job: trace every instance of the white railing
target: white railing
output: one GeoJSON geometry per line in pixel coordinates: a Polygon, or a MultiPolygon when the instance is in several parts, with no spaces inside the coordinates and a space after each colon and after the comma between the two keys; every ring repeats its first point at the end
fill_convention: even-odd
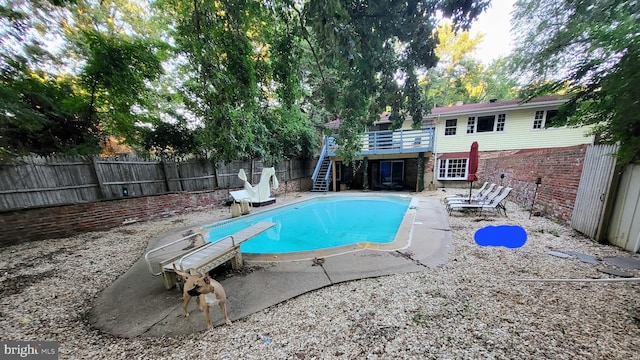
{"type": "MultiPolygon", "coordinates": [[[[386,154],[424,152],[433,151],[434,141],[434,127],[427,127],[417,130],[376,131],[364,133],[361,137],[362,150],[355,154],[359,155],[386,154]]],[[[327,141],[331,139],[333,147],[326,141],[323,150],[323,155],[325,150],[327,156],[335,156],[336,147],[333,138],[327,138],[327,141]]]]}

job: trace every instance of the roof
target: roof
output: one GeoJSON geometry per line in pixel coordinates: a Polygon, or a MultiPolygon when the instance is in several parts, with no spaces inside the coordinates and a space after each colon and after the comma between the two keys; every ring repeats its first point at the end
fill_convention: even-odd
{"type": "Polygon", "coordinates": [[[437,157],[438,160],[451,159],[460,159],[469,158],[470,152],[468,151],[466,152],[452,152],[440,154],[437,157]]]}
{"type": "MultiPolygon", "coordinates": [[[[342,119],[338,118],[338,119],[333,120],[326,123],[324,125],[325,128],[334,129],[338,129],[342,122],[342,119]]],[[[389,112],[385,112],[379,115],[381,120],[379,120],[374,122],[374,125],[376,125],[384,123],[390,123],[391,121],[389,120],[390,114],[389,112]]]]}
{"type": "Polygon", "coordinates": [[[432,109],[431,114],[426,116],[432,118],[434,117],[449,116],[461,114],[488,112],[494,112],[500,110],[506,110],[523,109],[548,106],[555,106],[563,104],[567,101],[566,97],[559,95],[553,95],[534,98],[524,104],[522,99],[514,99],[510,100],[481,103],[458,105],[443,107],[437,107],[432,109]]]}
{"type": "Polygon", "coordinates": [[[330,129],[338,129],[343,120],[340,119],[337,119],[333,120],[324,124],[324,127],[330,129]]]}

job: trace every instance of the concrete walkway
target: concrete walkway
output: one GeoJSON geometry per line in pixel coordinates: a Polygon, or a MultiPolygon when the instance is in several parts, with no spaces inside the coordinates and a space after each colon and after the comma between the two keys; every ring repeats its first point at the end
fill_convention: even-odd
{"type": "MultiPolygon", "coordinates": [[[[291,262],[244,263],[250,271],[216,280],[223,285],[227,294],[229,318],[234,321],[304,293],[345,281],[402,273],[423,271],[446,262],[451,248],[450,230],[448,224],[448,219],[443,207],[436,198],[416,195],[412,204],[417,203],[410,233],[410,245],[406,248],[394,251],[362,250],[329,257],[320,265],[315,265],[311,259],[291,262]]],[[[142,257],[133,267],[97,296],[89,315],[89,321],[97,328],[107,333],[122,337],[151,336],[167,336],[193,333],[206,330],[204,318],[192,299],[189,308],[192,314],[186,318],[181,315],[181,294],[177,289],[165,290],[161,277],[155,277],[150,274],[142,257]]],[[[157,247],[186,229],[178,229],[170,234],[166,234],[150,242],[148,249],[157,247]]],[[[223,323],[218,306],[211,309],[211,318],[215,327],[223,323]]]]}

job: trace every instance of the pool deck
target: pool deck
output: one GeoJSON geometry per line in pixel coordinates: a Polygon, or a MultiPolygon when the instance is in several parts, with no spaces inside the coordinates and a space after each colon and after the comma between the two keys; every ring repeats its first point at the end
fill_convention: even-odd
{"type": "MultiPolygon", "coordinates": [[[[215,278],[225,287],[229,319],[234,321],[307,292],[346,281],[403,273],[427,271],[446,262],[452,249],[448,219],[443,205],[427,191],[420,194],[389,192],[394,195],[408,195],[413,197],[410,208],[404,218],[395,241],[386,245],[357,244],[337,252],[315,252],[311,254],[298,254],[283,258],[245,256],[245,271],[233,273],[223,278],[215,278]],[[322,262],[315,261],[315,258],[323,258],[322,262]]],[[[207,330],[204,319],[193,300],[188,307],[192,315],[186,318],[181,315],[182,294],[175,288],[166,291],[161,278],[150,274],[144,258],[140,258],[132,267],[98,295],[89,314],[89,321],[97,328],[107,333],[121,337],[151,336],[156,337],[188,334],[207,330]]],[[[153,249],[177,237],[181,232],[203,224],[192,224],[156,238],[149,242],[147,250],[153,249]]],[[[219,308],[211,308],[211,319],[215,326],[223,326],[219,308]]],[[[377,195],[385,192],[353,192],[348,195],[377,195]]]]}

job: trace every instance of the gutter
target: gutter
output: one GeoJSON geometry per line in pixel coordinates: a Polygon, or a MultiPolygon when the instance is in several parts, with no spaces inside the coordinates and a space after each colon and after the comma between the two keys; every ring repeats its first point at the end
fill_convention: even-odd
{"type": "Polygon", "coordinates": [[[474,114],[490,114],[495,113],[501,111],[507,111],[524,110],[534,108],[539,108],[549,106],[558,106],[563,104],[567,102],[565,98],[564,100],[556,100],[543,102],[527,103],[520,105],[509,105],[496,107],[492,107],[479,109],[466,109],[445,112],[437,114],[439,120],[441,116],[453,116],[474,114]]]}

